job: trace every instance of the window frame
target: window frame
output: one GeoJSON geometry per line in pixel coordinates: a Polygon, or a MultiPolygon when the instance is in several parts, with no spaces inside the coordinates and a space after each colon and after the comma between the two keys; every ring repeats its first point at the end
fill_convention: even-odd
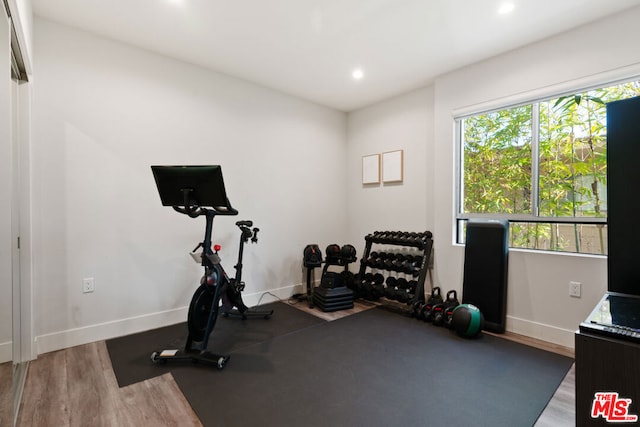
{"type": "MultiPolygon", "coordinates": [[[[640,66],[633,66],[577,80],[556,85],[509,97],[496,99],[485,103],[454,110],[452,116],[454,122],[455,172],[454,228],[454,242],[460,244],[464,243],[464,236],[460,236],[460,223],[472,219],[479,218],[504,219],[514,223],[576,224],[593,225],[606,225],[608,217],[548,217],[539,215],[539,112],[539,104],[547,101],[565,96],[569,96],[601,88],[623,84],[636,80],[640,80],[640,66]],[[532,105],[531,154],[532,158],[531,185],[531,214],[468,213],[463,213],[464,193],[463,170],[464,154],[463,128],[462,124],[463,120],[474,116],[521,107],[521,106],[532,105]]],[[[516,249],[544,251],[554,253],[572,253],[578,255],[595,255],[587,252],[575,252],[556,250],[523,248],[516,246],[516,249]]]]}

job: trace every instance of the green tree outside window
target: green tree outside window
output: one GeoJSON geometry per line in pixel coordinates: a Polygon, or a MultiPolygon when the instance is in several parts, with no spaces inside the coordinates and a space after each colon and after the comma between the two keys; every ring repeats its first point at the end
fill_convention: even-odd
{"type": "Polygon", "coordinates": [[[575,252],[606,254],[606,222],[580,221],[589,218],[606,218],[606,103],[640,95],[640,80],[601,88],[465,118],[461,121],[462,149],[460,216],[479,214],[497,214],[511,218],[510,240],[513,247],[575,252]],[[526,218],[538,218],[527,222],[526,218]]]}

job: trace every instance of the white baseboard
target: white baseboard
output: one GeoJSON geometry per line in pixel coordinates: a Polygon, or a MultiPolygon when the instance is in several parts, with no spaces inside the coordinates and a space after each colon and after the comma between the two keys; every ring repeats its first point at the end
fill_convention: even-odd
{"type": "MultiPolygon", "coordinates": [[[[102,340],[110,339],[131,334],[184,322],[187,318],[188,307],[181,307],[175,309],[132,317],[43,335],[35,337],[35,346],[37,354],[41,354],[102,340]]],[[[249,307],[288,298],[292,295],[293,291],[298,289],[303,285],[297,284],[262,292],[250,294],[243,293],[243,301],[249,307]]],[[[9,360],[11,360],[11,348],[9,342],[9,360]]],[[[0,343],[0,357],[4,354],[0,343]]]]}
{"type": "MultiPolygon", "coordinates": [[[[132,317],[38,336],[35,340],[37,354],[41,354],[101,340],[105,340],[184,322],[187,317],[187,307],[181,307],[175,309],[132,317]]],[[[574,330],[568,330],[507,315],[506,329],[511,332],[571,348],[574,349],[574,330]]],[[[243,302],[250,307],[275,301],[288,299],[293,293],[306,293],[306,283],[297,284],[250,294],[243,293],[243,302]]],[[[6,343],[0,343],[0,363],[12,360],[11,342],[6,343]]]]}
{"type": "Polygon", "coordinates": [[[37,354],[41,354],[85,344],[101,340],[105,340],[174,324],[182,322],[186,320],[187,312],[187,307],[180,308],[123,319],[47,334],[36,337],[35,340],[37,354]]]}
{"type": "Polygon", "coordinates": [[[575,345],[575,330],[568,330],[549,325],[522,319],[507,315],[506,326],[507,331],[555,344],[574,349],[575,345]]]}
{"type": "Polygon", "coordinates": [[[12,361],[13,356],[12,351],[12,342],[10,341],[8,342],[0,343],[0,363],[3,363],[12,361]]]}
{"type": "Polygon", "coordinates": [[[299,284],[287,286],[263,292],[248,294],[243,293],[243,300],[245,304],[250,307],[260,304],[264,304],[280,300],[286,300],[296,293],[306,293],[306,284],[299,283],[299,284]]]}

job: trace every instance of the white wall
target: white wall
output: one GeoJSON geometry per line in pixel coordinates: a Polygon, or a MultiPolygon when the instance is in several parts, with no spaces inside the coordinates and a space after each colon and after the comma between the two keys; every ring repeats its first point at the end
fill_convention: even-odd
{"type": "MultiPolygon", "coordinates": [[[[473,105],[521,100],[540,93],[566,89],[578,84],[600,82],[604,79],[623,76],[632,77],[629,73],[640,72],[640,51],[637,46],[640,29],[637,25],[640,19],[640,7],[636,9],[509,53],[441,77],[435,83],[435,156],[438,160],[435,166],[436,183],[434,197],[437,210],[435,216],[436,249],[439,255],[437,267],[442,282],[456,287],[462,280],[463,248],[451,244],[454,225],[454,137],[453,114],[458,109],[471,109],[473,105]]],[[[512,251],[510,255],[507,313],[507,329],[573,347],[573,333],[606,291],[606,258],[598,257],[512,251]],[[568,284],[570,280],[582,282],[582,299],[568,297],[568,284]]]]}
{"type": "MultiPolygon", "coordinates": [[[[234,220],[251,217],[262,230],[260,244],[246,247],[246,298],[253,303],[266,289],[285,295],[305,280],[299,259],[305,243],[353,243],[361,256],[365,234],[378,229],[429,229],[435,233],[436,283],[444,289],[461,289],[464,248],[453,243],[454,213],[454,112],[482,104],[513,100],[594,80],[593,75],[621,76],[640,68],[640,54],[633,42],[639,35],[640,8],[606,20],[442,76],[435,84],[349,114],[347,124],[346,115],[240,81],[45,21],[36,20],[34,40],[33,168],[34,326],[41,352],[183,320],[185,308],[201,271],[185,255],[202,237],[203,224],[161,207],[149,170],[149,164],[222,163],[230,199],[241,212],[240,217],[216,219],[217,240],[223,244],[225,265],[233,265],[237,245],[234,220]],[[361,185],[361,156],[399,149],[405,152],[404,183],[365,188],[361,185]],[[80,291],[83,276],[96,278],[96,293],[84,295],[80,291]]],[[[507,329],[573,347],[573,332],[606,290],[606,258],[513,250],[511,254],[507,329]],[[568,280],[583,282],[583,298],[568,298],[568,280]]]]}
{"type": "Polygon", "coordinates": [[[349,196],[348,207],[349,229],[349,241],[356,246],[360,257],[365,244],[364,236],[376,230],[429,231],[433,224],[431,217],[431,192],[427,190],[426,183],[432,181],[432,166],[433,158],[427,153],[433,144],[432,138],[433,128],[433,88],[428,87],[398,96],[384,102],[350,113],[348,117],[348,166],[347,177],[349,196]],[[403,149],[404,162],[402,183],[381,183],[377,185],[362,185],[362,156],[381,153],[403,149]]]}
{"type": "MultiPolygon", "coordinates": [[[[455,162],[454,113],[492,105],[496,106],[586,84],[640,74],[640,53],[636,42],[640,36],[640,8],[610,18],[442,76],[432,86],[391,99],[349,114],[348,120],[349,210],[349,235],[352,240],[360,238],[364,247],[363,236],[376,229],[397,229],[426,228],[434,232],[435,268],[435,283],[445,291],[454,289],[461,293],[464,247],[454,243],[455,185],[455,162]],[[363,187],[359,182],[361,156],[401,148],[405,150],[405,181],[399,186],[363,187]]],[[[606,291],[606,257],[512,250],[510,256],[507,313],[507,330],[573,347],[573,333],[606,291]],[[578,299],[568,296],[568,281],[582,281],[582,297],[578,299]]]]}
{"type": "Polygon", "coordinates": [[[242,81],[36,18],[34,37],[33,130],[33,191],[34,327],[39,353],[186,319],[186,307],[202,272],[187,254],[204,236],[204,218],[192,219],[161,206],[149,165],[160,164],[221,164],[231,204],[241,212],[238,217],[218,217],[214,224],[214,241],[222,245],[223,264],[232,275],[238,248],[237,219],[252,219],[261,230],[259,244],[246,246],[243,277],[246,282],[245,302],[252,306],[266,290],[286,298],[305,280],[300,262],[305,243],[326,244],[340,240],[347,232],[346,199],[346,115],[242,81]],[[83,277],[95,277],[95,294],[81,294],[83,277]]]}

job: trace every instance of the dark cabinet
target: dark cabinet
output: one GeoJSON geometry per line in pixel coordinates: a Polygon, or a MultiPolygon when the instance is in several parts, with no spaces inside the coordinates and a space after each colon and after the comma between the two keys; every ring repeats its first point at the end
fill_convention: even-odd
{"type": "Polygon", "coordinates": [[[575,334],[576,398],[576,426],[606,425],[631,423],[636,416],[640,421],[640,344],[633,342],[595,334],[586,333],[582,331],[575,334]]]}

